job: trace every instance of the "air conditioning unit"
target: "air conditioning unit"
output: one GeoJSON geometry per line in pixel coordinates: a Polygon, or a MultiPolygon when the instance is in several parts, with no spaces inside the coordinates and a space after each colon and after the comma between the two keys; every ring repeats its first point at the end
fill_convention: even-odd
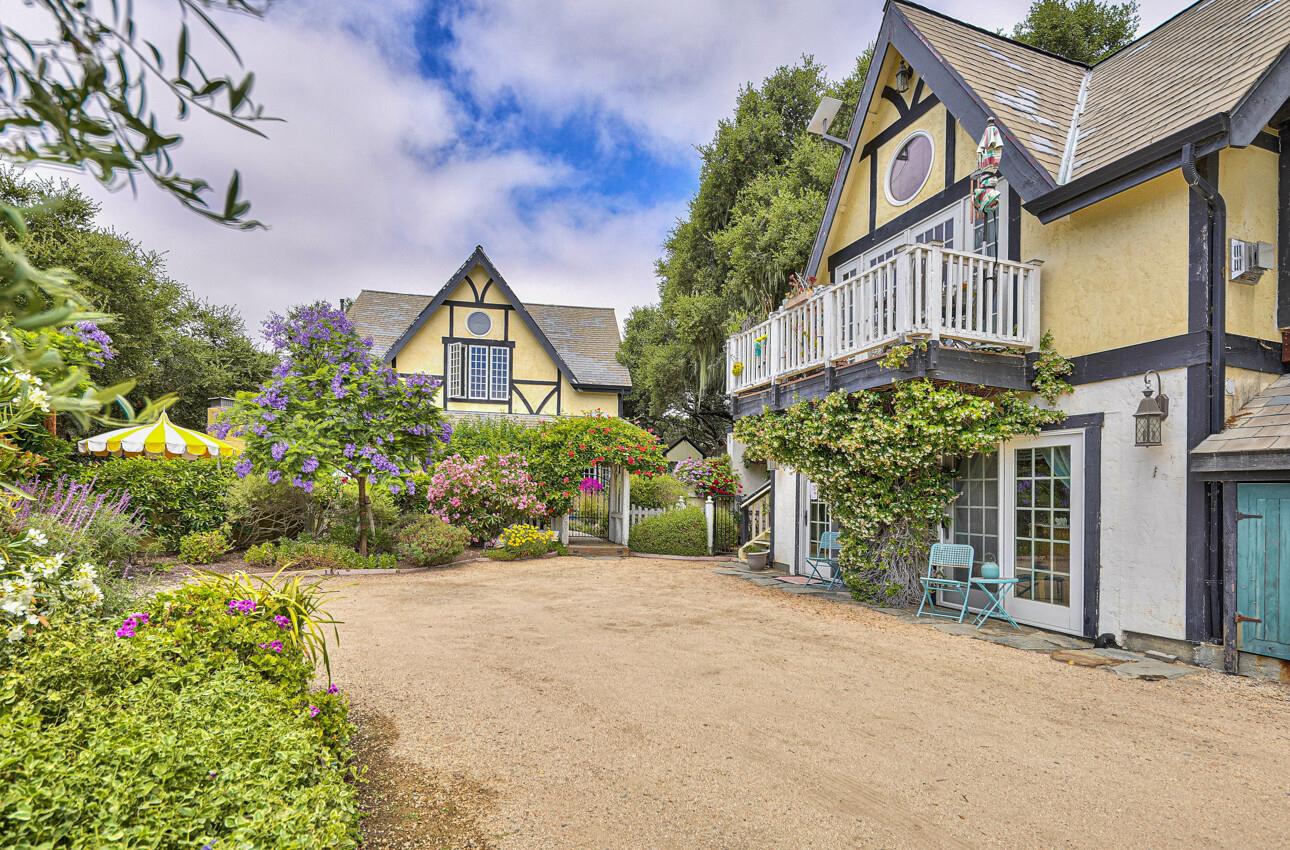
{"type": "Polygon", "coordinates": [[[1230,277],[1232,281],[1253,284],[1257,283],[1263,273],[1273,267],[1273,246],[1266,242],[1249,242],[1237,239],[1230,239],[1230,277]]]}

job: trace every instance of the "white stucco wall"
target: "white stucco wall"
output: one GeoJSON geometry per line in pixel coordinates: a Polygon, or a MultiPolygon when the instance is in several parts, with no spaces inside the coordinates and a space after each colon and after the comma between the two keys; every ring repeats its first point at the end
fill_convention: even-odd
{"type": "Polygon", "coordinates": [[[744,458],[745,446],[734,438],[733,433],[727,433],[726,448],[731,461],[732,468],[740,480],[743,494],[749,494],[761,488],[769,477],[765,463],[747,463],[744,458]]]}
{"type": "Polygon", "coordinates": [[[795,545],[797,534],[797,509],[798,477],[796,471],[780,465],[772,474],[775,478],[774,489],[775,502],[774,507],[772,541],[772,554],[774,563],[792,568],[795,563],[795,545]]]}
{"type": "Polygon", "coordinates": [[[1135,447],[1133,414],[1142,398],[1143,380],[1140,376],[1081,385],[1058,405],[1069,414],[1104,413],[1101,437],[1101,551],[1099,632],[1120,633],[1125,630],[1181,639],[1185,636],[1185,586],[1186,369],[1162,372],[1163,391],[1170,399],[1169,415],[1163,424],[1163,445],[1152,448],[1135,447]]]}

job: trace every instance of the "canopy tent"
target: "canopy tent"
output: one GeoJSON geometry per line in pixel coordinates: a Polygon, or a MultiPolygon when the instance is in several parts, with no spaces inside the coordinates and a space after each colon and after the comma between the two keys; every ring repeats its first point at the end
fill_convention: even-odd
{"type": "Polygon", "coordinates": [[[145,425],[133,425],[81,440],[76,444],[79,452],[99,456],[112,455],[132,457],[141,455],[154,458],[174,458],[225,457],[239,454],[241,450],[232,444],[200,432],[174,425],[163,412],[156,421],[145,425]]]}

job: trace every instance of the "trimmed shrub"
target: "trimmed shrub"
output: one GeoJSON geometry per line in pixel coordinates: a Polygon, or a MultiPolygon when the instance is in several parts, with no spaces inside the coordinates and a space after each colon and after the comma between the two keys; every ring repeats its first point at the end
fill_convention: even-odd
{"type": "Polygon", "coordinates": [[[647,554],[658,554],[692,556],[707,555],[706,524],[702,507],[691,507],[672,511],[643,520],[631,529],[629,537],[629,547],[632,551],[647,554]]]}
{"type": "Polygon", "coordinates": [[[0,761],[0,833],[9,847],[197,847],[357,848],[360,837],[346,701],[339,692],[310,692],[313,667],[302,648],[274,618],[296,619],[304,608],[264,595],[253,610],[233,612],[226,584],[200,584],[157,596],[146,609],[117,624],[96,620],[64,621],[34,637],[30,651],[0,675],[0,740],[5,740],[5,758],[0,761]]]}
{"type": "Polygon", "coordinates": [[[365,557],[348,547],[332,543],[309,541],[283,541],[275,546],[275,567],[294,570],[333,569],[391,569],[397,566],[396,557],[388,553],[372,555],[365,557]]]}
{"type": "Polygon", "coordinates": [[[231,548],[229,541],[221,530],[189,533],[180,539],[178,553],[181,560],[190,564],[209,564],[217,560],[231,548]]]}
{"type": "Polygon", "coordinates": [[[450,525],[436,516],[426,515],[412,520],[399,533],[396,552],[399,558],[420,567],[431,566],[449,563],[464,552],[470,538],[470,532],[463,528],[450,525]]]}
{"type": "MultiPolygon", "coordinates": [[[[694,556],[707,555],[707,531],[703,507],[688,507],[645,519],[632,528],[629,537],[629,548],[637,553],[694,556]]],[[[734,548],[738,538],[738,522],[733,513],[727,510],[717,509],[714,516],[714,548],[716,552],[728,551],[734,548]]]]}
{"type": "Polygon", "coordinates": [[[162,542],[169,551],[174,551],[181,537],[193,531],[207,531],[219,528],[226,520],[226,492],[233,478],[232,464],[219,465],[215,459],[185,460],[152,460],[144,458],[122,458],[81,466],[77,472],[81,481],[95,480],[97,490],[129,492],[132,508],[139,509],[150,533],[162,542]]]}
{"type": "Polygon", "coordinates": [[[676,507],[679,501],[687,495],[687,489],[685,485],[669,473],[654,476],[631,475],[631,504],[634,506],[653,509],[670,509],[676,507]]]}

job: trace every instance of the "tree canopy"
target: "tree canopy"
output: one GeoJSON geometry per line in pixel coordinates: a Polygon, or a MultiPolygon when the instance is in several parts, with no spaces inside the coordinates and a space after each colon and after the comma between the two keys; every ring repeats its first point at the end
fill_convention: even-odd
{"type": "MultiPolygon", "coordinates": [[[[656,267],[661,303],[633,310],[626,323],[624,344],[618,357],[632,372],[634,388],[628,400],[631,413],[655,426],[667,441],[686,434],[710,450],[720,447],[731,419],[724,398],[724,343],[729,331],[748,317],[762,318],[786,294],[789,275],[805,267],[841,151],[804,130],[822,95],[836,96],[851,108],[857,103],[871,55],[871,48],[860,57],[849,76],[830,82],[823,68],[808,55],[795,65],[779,67],[758,86],[746,85],[740,90],[733,115],[720,121],[712,140],[701,148],[700,184],[686,215],[669,234],[656,267]]],[[[851,111],[844,108],[831,131],[844,136],[849,128],[851,111]]]]}
{"type": "Polygon", "coordinates": [[[135,386],[129,397],[136,407],[173,392],[180,395],[170,414],[178,423],[190,427],[204,428],[206,400],[256,386],[278,360],[253,344],[236,309],[200,300],[182,283],[170,277],[161,255],[98,224],[99,206],[69,182],[24,178],[17,170],[0,168],[0,202],[21,210],[28,229],[21,235],[6,226],[3,234],[38,267],[67,269],[77,276],[79,291],[94,309],[113,315],[111,356],[91,368],[91,376],[104,387],[133,379],[135,386]]]}
{"type": "Polygon", "coordinates": [[[1139,26],[1139,6],[1135,0],[1123,3],[1103,2],[1096,0],[1034,0],[1025,18],[1013,28],[1012,37],[1022,42],[1079,62],[1094,64],[1132,41],[1139,26]]]}

